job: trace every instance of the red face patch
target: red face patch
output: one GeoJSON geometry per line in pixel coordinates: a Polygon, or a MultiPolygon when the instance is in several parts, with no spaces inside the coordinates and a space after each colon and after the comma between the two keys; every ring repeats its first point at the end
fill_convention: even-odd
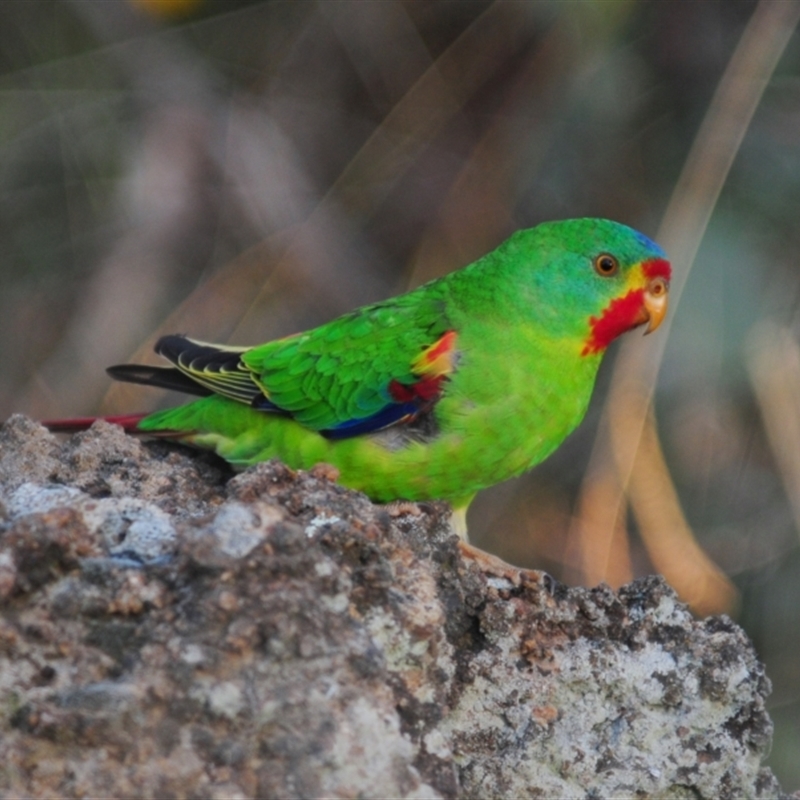
{"type": "Polygon", "coordinates": [[[666,259],[658,258],[653,258],[642,263],[642,271],[646,279],[650,280],[654,278],[660,277],[669,282],[671,278],[671,268],[670,264],[666,259]]]}
{"type": "MultiPolygon", "coordinates": [[[[582,351],[582,355],[594,354],[603,350],[616,338],[630,329],[647,321],[647,312],[644,306],[644,289],[633,289],[622,297],[613,299],[599,317],[590,316],[590,334],[582,351]]],[[[669,271],[669,264],[664,261],[666,265],[669,271]]]]}

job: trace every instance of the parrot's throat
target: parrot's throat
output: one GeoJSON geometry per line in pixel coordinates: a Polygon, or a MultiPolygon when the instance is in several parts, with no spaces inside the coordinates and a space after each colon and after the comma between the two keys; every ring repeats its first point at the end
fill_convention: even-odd
{"type": "Polygon", "coordinates": [[[616,338],[627,331],[648,321],[648,316],[644,303],[644,289],[632,289],[626,294],[611,301],[599,317],[591,316],[589,320],[590,333],[584,343],[581,355],[585,356],[600,353],[616,338]]]}

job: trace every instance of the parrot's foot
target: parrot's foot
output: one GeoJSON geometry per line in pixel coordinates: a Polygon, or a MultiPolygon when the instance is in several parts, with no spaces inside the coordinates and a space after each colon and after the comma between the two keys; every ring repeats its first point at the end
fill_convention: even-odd
{"type": "Polygon", "coordinates": [[[523,584],[540,584],[550,593],[554,587],[555,581],[549,574],[542,571],[519,568],[512,565],[495,556],[469,544],[463,540],[458,543],[461,554],[464,559],[474,562],[481,572],[504,579],[514,586],[519,586],[523,584]]]}

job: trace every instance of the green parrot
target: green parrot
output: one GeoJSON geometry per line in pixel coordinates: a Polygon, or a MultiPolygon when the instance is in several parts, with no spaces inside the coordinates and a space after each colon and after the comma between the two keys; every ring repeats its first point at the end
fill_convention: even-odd
{"type": "MultiPolygon", "coordinates": [[[[466,539],[465,512],[478,490],[521,474],[546,458],[584,418],[599,365],[609,343],[622,333],[647,323],[647,333],[659,326],[666,312],[671,268],[661,247],[627,226],[601,219],[575,219],[546,223],[519,232],[474,263],[402,295],[358,309],[314,329],[254,347],[220,346],[177,335],[163,336],[154,347],[173,366],[120,365],[108,369],[114,379],[175,389],[202,396],[184,405],[150,414],[108,418],[132,432],[165,436],[216,452],[237,469],[277,457],[293,468],[307,469],[322,461],[336,467],[341,484],[363,492],[377,502],[447,499],[454,509],[454,528],[466,539]]],[[[90,419],[48,423],[52,430],[73,430],[90,424],[90,419]]]]}

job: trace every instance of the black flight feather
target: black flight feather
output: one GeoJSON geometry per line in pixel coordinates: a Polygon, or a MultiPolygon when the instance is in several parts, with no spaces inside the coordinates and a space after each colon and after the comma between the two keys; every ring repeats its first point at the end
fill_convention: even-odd
{"type": "Polygon", "coordinates": [[[176,368],[170,367],[156,367],[144,365],[126,364],[109,367],[106,371],[113,378],[120,381],[148,385],[195,395],[203,397],[213,394],[212,390],[201,385],[176,368]]]}

